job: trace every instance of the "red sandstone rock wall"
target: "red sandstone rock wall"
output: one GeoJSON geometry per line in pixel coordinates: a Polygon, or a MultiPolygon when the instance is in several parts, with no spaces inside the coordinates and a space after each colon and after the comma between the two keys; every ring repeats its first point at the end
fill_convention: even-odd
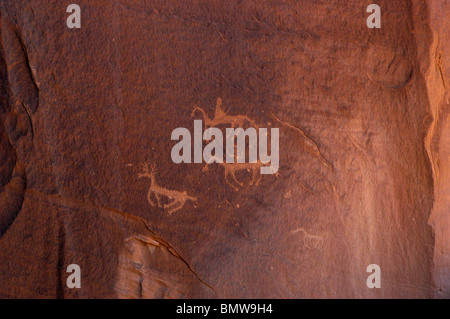
{"type": "Polygon", "coordinates": [[[449,4],[447,0],[376,0],[382,9],[382,29],[368,29],[366,25],[368,1],[129,1],[77,0],[82,10],[82,28],[69,30],[66,25],[68,2],[3,0],[0,5],[0,79],[1,83],[0,162],[0,296],[6,298],[304,298],[426,298],[450,296],[450,255],[447,183],[450,134],[447,124],[449,99],[449,4]],[[201,112],[191,112],[196,104],[210,120],[229,115],[236,121],[246,118],[259,127],[280,127],[280,168],[277,174],[262,176],[259,183],[252,183],[252,169],[236,171],[237,185],[220,165],[172,163],[170,133],[177,127],[193,128],[193,119],[205,119],[201,112]],[[66,266],[78,263],[82,272],[81,289],[68,289],[66,266]],[[381,289],[368,289],[366,267],[372,263],[381,266],[381,289]],[[178,210],[170,206],[170,198],[180,205],[178,210]]]}
{"type": "Polygon", "coordinates": [[[427,136],[426,142],[432,163],[434,182],[434,192],[435,196],[434,205],[430,218],[430,223],[433,227],[435,235],[434,266],[434,280],[436,288],[436,297],[448,298],[450,294],[450,269],[449,198],[449,172],[448,163],[449,155],[450,129],[448,121],[449,117],[450,95],[450,60],[449,56],[450,46],[450,20],[450,3],[446,1],[429,1],[430,25],[433,35],[433,40],[430,47],[429,56],[429,68],[424,72],[427,82],[429,99],[433,121],[427,136]]]}

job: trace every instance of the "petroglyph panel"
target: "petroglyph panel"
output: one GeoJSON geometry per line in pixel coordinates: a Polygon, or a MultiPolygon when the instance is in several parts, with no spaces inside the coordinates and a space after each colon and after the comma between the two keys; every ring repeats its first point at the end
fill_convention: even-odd
{"type": "Polygon", "coordinates": [[[360,1],[257,1],[182,0],[78,1],[81,11],[81,28],[67,28],[67,4],[60,1],[2,0],[0,10],[0,298],[414,298],[449,297],[448,164],[449,44],[447,1],[380,0],[381,28],[367,28],[367,4],[360,1]],[[192,132],[201,119],[203,128],[279,129],[279,163],[275,174],[260,174],[269,165],[263,161],[237,163],[198,161],[176,163],[171,159],[172,133],[177,127],[192,132]],[[81,265],[83,287],[72,291],[65,286],[65,270],[68,264],[81,265]],[[366,268],[374,263],[382,268],[382,289],[368,289],[366,268]]]}

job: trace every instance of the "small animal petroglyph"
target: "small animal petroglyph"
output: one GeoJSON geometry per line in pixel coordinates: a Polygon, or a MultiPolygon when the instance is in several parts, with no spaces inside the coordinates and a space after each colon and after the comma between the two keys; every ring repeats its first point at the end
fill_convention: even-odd
{"type": "Polygon", "coordinates": [[[320,235],[315,235],[308,233],[305,229],[301,228],[299,228],[295,230],[290,233],[295,234],[299,232],[303,232],[304,236],[303,240],[304,242],[304,246],[307,248],[312,248],[321,249],[323,246],[324,241],[328,238],[328,233],[324,233],[320,235]]]}
{"type": "Polygon", "coordinates": [[[194,104],[194,108],[191,114],[191,117],[194,117],[196,111],[200,111],[203,115],[205,124],[205,129],[219,125],[229,125],[233,128],[241,127],[243,128],[246,122],[251,126],[256,128],[258,127],[255,122],[248,117],[244,115],[236,115],[232,116],[226,114],[222,107],[222,100],[220,97],[217,99],[215,113],[213,120],[209,118],[205,110],[198,106],[194,104]]]}
{"type": "Polygon", "coordinates": [[[157,172],[156,165],[153,165],[150,170],[148,163],[143,163],[143,173],[138,173],[138,178],[146,177],[151,179],[151,184],[147,194],[147,199],[149,203],[152,207],[156,206],[160,208],[164,208],[170,214],[181,209],[184,205],[187,200],[197,201],[196,197],[189,196],[186,191],[181,192],[167,189],[162,187],[157,184],[155,176],[157,172]],[[163,205],[161,202],[161,197],[167,197],[169,203],[163,205]],[[152,193],[156,199],[156,204],[152,199],[152,193]]]}

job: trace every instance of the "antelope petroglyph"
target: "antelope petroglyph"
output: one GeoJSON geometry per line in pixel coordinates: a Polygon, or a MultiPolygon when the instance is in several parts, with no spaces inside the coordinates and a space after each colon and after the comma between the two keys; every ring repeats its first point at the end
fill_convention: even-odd
{"type": "Polygon", "coordinates": [[[163,208],[168,211],[169,215],[181,209],[184,205],[187,200],[193,201],[197,201],[196,197],[189,196],[186,191],[181,192],[167,189],[158,185],[156,181],[156,176],[155,176],[157,172],[156,165],[152,165],[150,170],[148,163],[143,163],[143,172],[138,174],[138,178],[144,178],[142,177],[150,178],[151,184],[147,194],[147,199],[149,203],[152,207],[156,207],[163,208]],[[161,201],[161,197],[167,197],[169,203],[162,205],[161,201]],[[152,199],[152,193],[156,199],[156,204],[152,199]]]}
{"type": "Polygon", "coordinates": [[[295,230],[290,233],[295,234],[301,231],[304,235],[303,241],[306,248],[312,248],[321,249],[323,246],[324,241],[328,238],[328,233],[324,233],[321,235],[315,235],[308,233],[305,229],[301,228],[299,228],[295,230]]]}

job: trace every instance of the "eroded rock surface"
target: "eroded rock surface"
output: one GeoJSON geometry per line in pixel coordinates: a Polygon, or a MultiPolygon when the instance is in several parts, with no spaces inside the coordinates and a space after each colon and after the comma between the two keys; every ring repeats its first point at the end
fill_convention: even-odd
{"type": "Polygon", "coordinates": [[[435,233],[434,268],[434,280],[436,287],[436,297],[443,298],[450,298],[450,292],[450,208],[449,185],[450,127],[449,119],[450,101],[450,35],[448,31],[450,27],[450,3],[446,1],[429,1],[430,25],[433,35],[430,47],[429,62],[425,71],[432,114],[434,120],[428,134],[426,141],[432,162],[434,181],[435,200],[430,222],[435,233]]]}
{"type": "Polygon", "coordinates": [[[0,63],[1,82],[0,163],[0,297],[83,298],[93,297],[122,298],[425,298],[450,296],[450,268],[447,167],[450,137],[447,122],[449,60],[449,1],[378,0],[383,18],[382,29],[367,29],[367,1],[151,1],[76,1],[82,9],[82,28],[68,29],[65,2],[6,0],[0,3],[1,24],[0,63]],[[193,130],[193,119],[208,120],[209,125],[249,125],[280,128],[280,169],[275,175],[256,175],[254,167],[172,163],[170,133],[179,126],[193,130]],[[66,288],[66,266],[78,263],[82,272],[82,289],[66,288]],[[366,284],[368,264],[381,265],[382,289],[369,289],[366,284]]]}

